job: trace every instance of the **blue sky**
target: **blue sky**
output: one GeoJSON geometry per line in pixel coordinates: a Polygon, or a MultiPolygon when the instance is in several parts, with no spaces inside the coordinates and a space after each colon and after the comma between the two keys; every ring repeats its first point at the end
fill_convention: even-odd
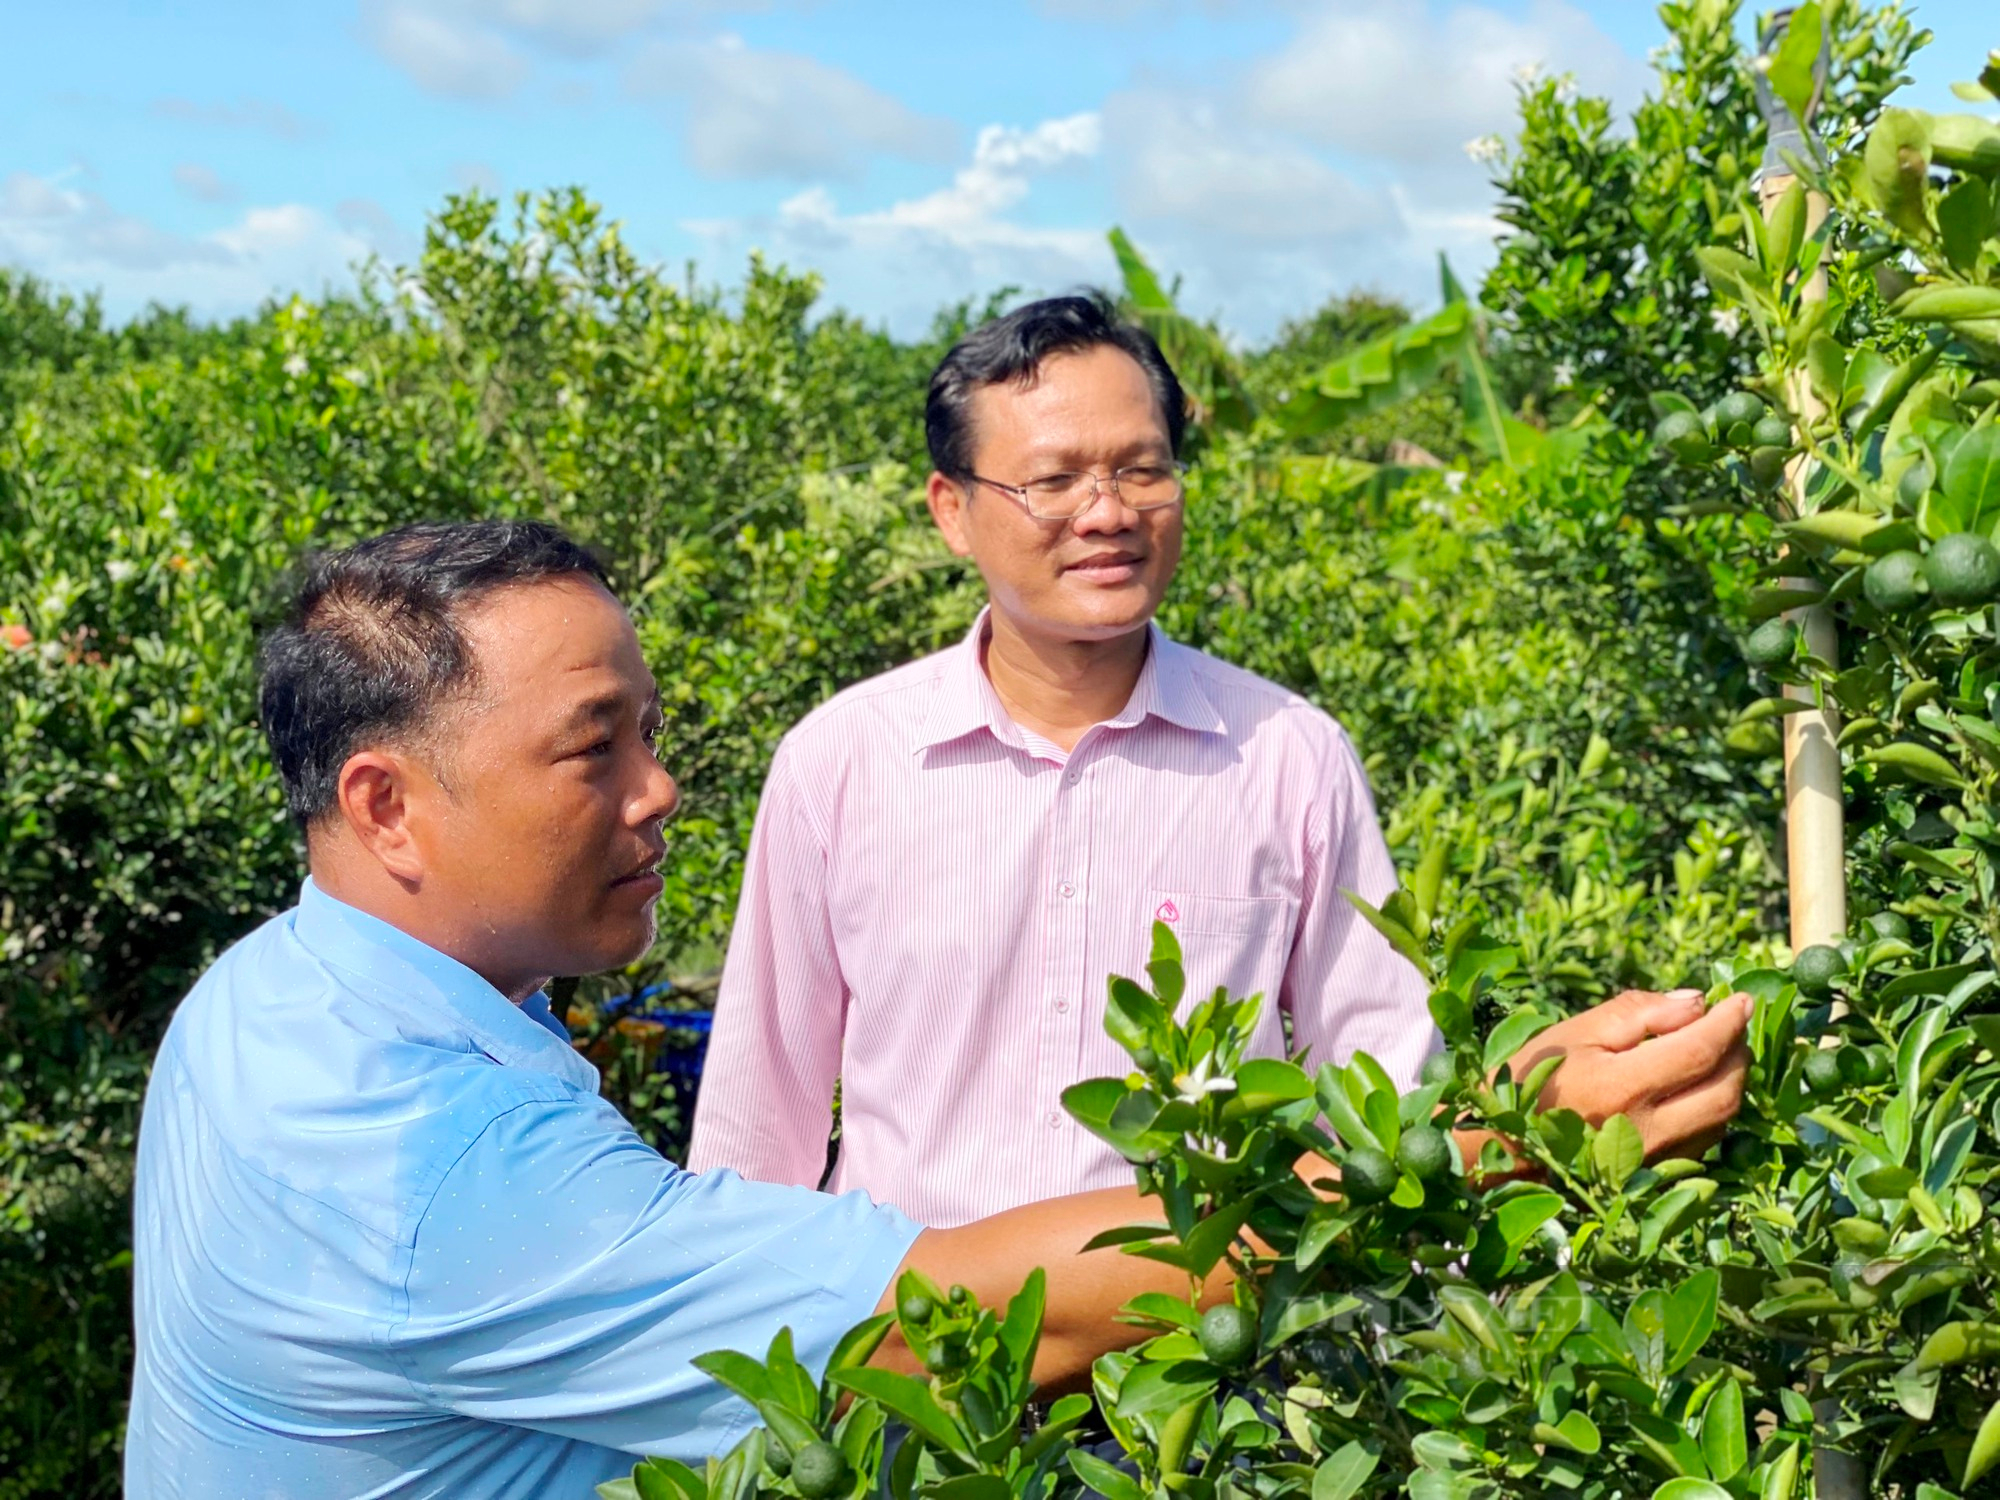
{"type": "MultiPolygon", "coordinates": [[[[1431,301],[1439,249],[1474,276],[1489,259],[1491,192],[1464,143],[1509,129],[1517,69],[1542,68],[1629,106],[1647,86],[1646,52],[1664,35],[1650,5],[1632,0],[1011,0],[915,5],[873,0],[378,0],[281,4],[220,0],[12,6],[0,101],[0,258],[78,290],[97,288],[118,316],[160,299],[212,317],[249,310],[269,295],[344,283],[359,257],[412,258],[427,214],[451,191],[581,184],[619,220],[639,253],[728,286],[754,247],[826,277],[828,302],[908,335],[942,304],[1010,285],[1043,292],[1112,276],[1103,228],[1122,222],[1163,268],[1182,274],[1187,304],[1254,340],[1338,290],[1362,286],[1431,301]]],[[[1939,38],[1920,58],[1910,103],[1956,109],[1945,87],[2000,41],[1991,0],[1924,0],[1914,10],[1939,38]]]]}

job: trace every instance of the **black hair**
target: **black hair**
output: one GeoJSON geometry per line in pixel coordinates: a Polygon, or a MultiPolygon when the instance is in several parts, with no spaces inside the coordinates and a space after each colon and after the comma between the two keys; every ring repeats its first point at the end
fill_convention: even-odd
{"type": "Polygon", "coordinates": [[[468,604],[505,586],[575,576],[609,586],[604,565],[556,526],[524,519],[411,524],[334,551],[308,554],[285,620],[266,634],[259,653],[259,714],[292,816],[305,829],[333,810],[341,766],[369,742],[411,741],[430,729],[441,706],[476,692],[480,674],[459,622],[468,604]]]}
{"type": "Polygon", "coordinates": [[[1131,356],[1142,369],[1162,412],[1172,452],[1178,457],[1186,424],[1186,399],[1180,382],[1152,336],[1142,328],[1121,319],[1114,304],[1104,294],[1096,292],[1037,300],[977,327],[958,341],[939,364],[929,382],[925,418],[927,443],[935,470],[960,481],[972,478],[971,399],[980,387],[1010,382],[1022,388],[1033,383],[1045,359],[1107,345],[1131,356]]]}

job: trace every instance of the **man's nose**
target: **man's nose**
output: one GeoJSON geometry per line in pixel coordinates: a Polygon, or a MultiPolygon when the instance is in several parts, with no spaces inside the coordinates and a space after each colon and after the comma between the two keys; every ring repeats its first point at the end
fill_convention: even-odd
{"type": "Polygon", "coordinates": [[[1074,531],[1079,535],[1101,532],[1118,532],[1130,529],[1136,524],[1137,512],[1128,507],[1118,494],[1113,479],[1092,473],[1088,476],[1092,486],[1092,499],[1071,521],[1074,531]]]}
{"type": "Polygon", "coordinates": [[[647,782],[636,810],[640,822],[662,821],[672,817],[677,810],[681,795],[676,781],[664,766],[654,761],[647,771],[647,782]]]}

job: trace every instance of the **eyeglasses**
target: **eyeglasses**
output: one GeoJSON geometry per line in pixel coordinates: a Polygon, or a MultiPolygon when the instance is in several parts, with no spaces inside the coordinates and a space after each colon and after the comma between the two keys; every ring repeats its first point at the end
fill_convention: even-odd
{"type": "Polygon", "coordinates": [[[1032,517],[1044,520],[1070,520],[1095,505],[1101,487],[1108,487],[1113,497],[1131,509],[1143,511],[1173,504],[1184,498],[1186,465],[1178,461],[1125,466],[1103,480],[1093,472],[1063,472],[1043,476],[1015,486],[974,474],[967,477],[1005,493],[1022,505],[1032,517]]]}

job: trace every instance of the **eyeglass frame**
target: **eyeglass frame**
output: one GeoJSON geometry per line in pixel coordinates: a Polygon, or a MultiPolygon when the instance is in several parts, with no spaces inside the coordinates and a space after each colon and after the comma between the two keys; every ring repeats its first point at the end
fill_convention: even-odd
{"type": "Polygon", "coordinates": [[[979,484],[984,484],[1009,495],[1033,519],[1049,521],[1072,521],[1092,508],[1107,486],[1114,500],[1137,512],[1148,511],[1183,502],[1186,496],[1186,477],[1189,467],[1186,462],[1177,459],[1159,463],[1135,463],[1122,466],[1101,478],[1094,470],[1062,471],[1042,476],[1021,485],[1012,485],[968,471],[964,478],[979,484]],[[1031,485],[1062,476],[1065,472],[1090,480],[1090,497],[1073,510],[1063,515],[1043,515],[1036,512],[1029,500],[1031,485]],[[1139,505],[1125,501],[1118,477],[1130,470],[1162,467],[1171,470],[1177,482],[1176,491],[1172,498],[1139,505]]]}

